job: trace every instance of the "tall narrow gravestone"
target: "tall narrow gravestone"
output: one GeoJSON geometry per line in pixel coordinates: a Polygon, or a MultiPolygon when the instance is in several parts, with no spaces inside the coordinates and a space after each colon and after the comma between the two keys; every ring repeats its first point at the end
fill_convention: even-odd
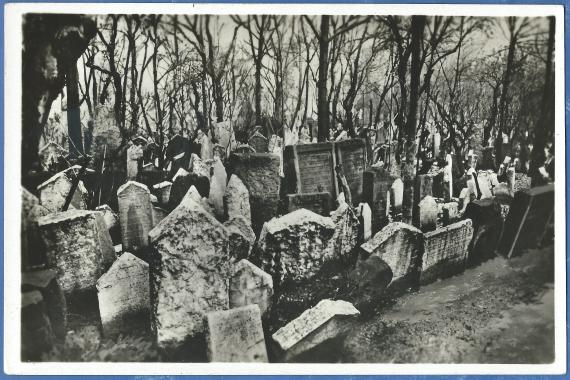
{"type": "Polygon", "coordinates": [[[111,238],[102,217],[101,213],[96,211],[76,210],[72,210],[44,216],[38,220],[38,225],[41,236],[46,248],[47,263],[49,267],[56,268],[61,287],[67,295],[75,291],[93,290],[97,280],[100,276],[114,261],[115,255],[111,238]]]}
{"type": "Polygon", "coordinates": [[[251,212],[249,196],[249,192],[241,180],[236,175],[232,175],[227,185],[225,193],[223,198],[224,202],[224,215],[226,219],[241,216],[251,225],[251,212]]]}
{"type": "Polygon", "coordinates": [[[268,362],[267,351],[264,338],[260,312],[259,307],[254,304],[228,310],[218,311],[214,311],[207,314],[205,322],[207,349],[207,355],[210,362],[268,362]]]}
{"type": "Polygon", "coordinates": [[[153,222],[152,206],[149,189],[144,185],[134,181],[130,181],[120,187],[117,192],[123,249],[126,251],[135,252],[148,246],[148,234],[152,228],[153,222]]]}
{"type": "Polygon", "coordinates": [[[390,196],[391,204],[390,210],[393,220],[397,221],[401,220],[402,213],[402,209],[404,186],[403,182],[400,178],[396,178],[392,184],[390,190],[390,196]]]}
{"type": "Polygon", "coordinates": [[[390,175],[385,169],[377,167],[369,167],[363,174],[363,200],[369,204],[372,212],[372,235],[389,223],[388,212],[389,208],[390,208],[388,196],[390,189],[395,178],[390,175]]]}
{"type": "Polygon", "coordinates": [[[439,278],[448,277],[460,273],[465,269],[468,252],[468,247],[473,235],[473,227],[471,219],[466,219],[461,221],[431,232],[424,234],[424,249],[422,263],[422,270],[420,278],[420,283],[425,284],[429,283],[439,278]]]}
{"type": "Polygon", "coordinates": [[[433,176],[426,174],[421,174],[416,176],[414,187],[414,195],[413,199],[414,201],[413,219],[413,223],[415,226],[419,226],[419,202],[427,196],[433,196],[432,187],[433,189],[433,176]]]}
{"type": "Polygon", "coordinates": [[[520,191],[516,193],[510,208],[509,213],[505,222],[503,233],[498,248],[501,253],[509,258],[520,253],[524,249],[535,247],[542,239],[548,222],[552,217],[554,212],[554,185],[550,184],[544,186],[536,187],[528,190],[520,191]]]}
{"type": "Polygon", "coordinates": [[[353,205],[358,205],[362,199],[363,175],[366,163],[366,149],[364,139],[353,139],[334,143],[335,147],[337,159],[337,163],[342,165],[344,173],[348,183],[352,197],[353,205]]]}
{"type": "Polygon", "coordinates": [[[134,329],[145,330],[148,326],[150,305],[149,300],[149,270],[146,262],[127,252],[125,252],[116,260],[108,271],[97,281],[98,301],[103,331],[106,336],[112,336],[119,333],[125,333],[134,329]]]}
{"type": "Polygon", "coordinates": [[[151,328],[159,348],[176,351],[181,348],[186,340],[203,333],[203,316],[210,311],[227,309],[229,305],[228,282],[230,275],[230,256],[228,250],[228,233],[225,227],[190,197],[185,197],[179,205],[148,234],[153,248],[150,263],[151,328]]]}

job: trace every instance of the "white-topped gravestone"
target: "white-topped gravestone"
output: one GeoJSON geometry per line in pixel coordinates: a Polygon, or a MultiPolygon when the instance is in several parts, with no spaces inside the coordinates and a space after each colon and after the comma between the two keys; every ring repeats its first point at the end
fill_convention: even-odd
{"type": "Polygon", "coordinates": [[[120,187],[117,192],[123,249],[126,251],[135,252],[148,246],[148,234],[153,226],[153,213],[150,192],[146,185],[133,181],[129,181],[120,187]]]}

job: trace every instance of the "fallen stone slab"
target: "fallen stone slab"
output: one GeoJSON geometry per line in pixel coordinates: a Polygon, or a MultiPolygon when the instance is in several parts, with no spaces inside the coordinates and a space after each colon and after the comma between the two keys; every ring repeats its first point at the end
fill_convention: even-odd
{"type": "Polygon", "coordinates": [[[340,300],[335,301],[326,299],[319,302],[316,306],[305,311],[299,317],[292,321],[272,335],[273,342],[275,342],[281,361],[289,361],[326,341],[341,336],[360,313],[351,303],[340,300]]]}
{"type": "Polygon", "coordinates": [[[270,310],[273,293],[273,281],[271,276],[247,260],[240,260],[235,266],[233,275],[230,280],[229,297],[229,304],[230,308],[235,308],[252,304],[256,304],[258,306],[262,316],[267,316],[270,310]]]}
{"type": "Polygon", "coordinates": [[[258,362],[267,363],[268,360],[259,307],[254,304],[228,310],[208,312],[205,323],[207,348],[207,354],[209,362],[258,362]]]}

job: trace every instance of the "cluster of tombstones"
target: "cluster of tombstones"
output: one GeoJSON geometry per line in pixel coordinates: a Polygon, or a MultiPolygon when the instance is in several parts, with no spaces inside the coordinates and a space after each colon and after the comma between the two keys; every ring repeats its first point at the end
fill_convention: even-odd
{"type": "Polygon", "coordinates": [[[105,205],[87,211],[84,184],[79,180],[68,211],[62,211],[79,166],[57,174],[38,187],[39,198],[23,189],[22,248],[24,271],[22,286],[22,355],[25,360],[36,360],[58,340],[65,339],[67,318],[66,301],[85,297],[96,291],[102,331],[107,337],[147,329],[164,356],[184,355],[193,339],[205,339],[204,353],[209,361],[234,362],[292,360],[326,341],[343,335],[360,313],[352,299],[324,299],[278,327],[265,342],[268,331],[264,326],[276,299],[274,288],[286,283],[306,283],[332,262],[351,267],[350,279],[364,292],[409,284],[426,284],[458,273],[491,257],[496,250],[509,257],[541,241],[553,214],[553,185],[519,191],[508,200],[495,196],[469,201],[461,214],[460,199],[445,203],[433,197],[429,175],[418,176],[413,191],[417,216],[410,226],[400,220],[404,183],[380,167],[367,167],[363,140],[283,146],[275,136],[268,143],[267,153],[258,145],[251,151],[235,151],[224,161],[225,152],[213,153],[211,159],[192,154],[188,162],[178,168],[170,181],[162,181],[151,186],[129,180],[117,190],[118,212],[105,205]],[[347,187],[339,186],[335,169],[341,163],[347,187]],[[508,202],[509,214],[501,213],[501,202],[508,202]]]}

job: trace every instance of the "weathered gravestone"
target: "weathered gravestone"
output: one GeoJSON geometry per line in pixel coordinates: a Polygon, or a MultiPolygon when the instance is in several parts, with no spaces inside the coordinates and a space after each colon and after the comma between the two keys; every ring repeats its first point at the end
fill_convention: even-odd
{"type": "Polygon", "coordinates": [[[372,212],[370,207],[368,203],[361,203],[359,206],[360,220],[362,228],[362,236],[364,242],[371,238],[372,234],[372,212]]]}
{"type": "Polygon", "coordinates": [[[273,281],[271,276],[247,260],[244,259],[239,261],[234,268],[234,272],[230,280],[229,299],[229,304],[230,308],[234,308],[254,304],[258,306],[262,316],[266,316],[269,312],[271,307],[271,299],[273,295],[273,281]]]}
{"type": "Polygon", "coordinates": [[[546,227],[554,212],[554,185],[550,184],[544,186],[536,187],[528,190],[520,191],[516,193],[510,208],[504,227],[503,234],[498,248],[499,252],[508,257],[518,255],[524,249],[536,247],[541,241],[545,233],[546,227]]]}
{"type": "Polygon", "coordinates": [[[41,165],[43,169],[47,171],[51,169],[55,165],[58,163],[60,156],[65,155],[66,150],[56,143],[52,141],[47,144],[40,149],[38,154],[39,156],[41,165]]]}
{"type": "MultiPolygon", "coordinates": [[[[52,212],[62,211],[64,205],[67,197],[72,187],[72,180],[69,175],[71,173],[64,171],[57,174],[38,186],[38,191],[40,194],[40,201],[43,206],[52,212]]],[[[70,205],[77,209],[87,209],[87,199],[88,193],[82,181],[80,180],[71,200],[70,205]]]]}
{"type": "Polygon", "coordinates": [[[208,198],[210,203],[214,209],[216,217],[221,221],[224,217],[224,202],[223,198],[226,191],[227,181],[227,174],[225,168],[223,164],[219,158],[215,158],[213,162],[211,167],[212,175],[210,179],[210,193],[208,198]]]}
{"type": "Polygon", "coordinates": [[[103,219],[111,237],[114,243],[121,241],[121,232],[119,219],[117,215],[111,208],[111,207],[106,204],[95,207],[95,210],[101,212],[103,216],[103,219]]]}
{"type": "Polygon", "coordinates": [[[324,217],[308,210],[300,209],[278,218],[274,218],[264,225],[259,238],[258,245],[259,250],[257,259],[261,262],[261,268],[280,281],[287,279],[299,280],[310,278],[320,269],[324,262],[332,258],[331,249],[335,226],[331,218],[324,217]]]}
{"type": "Polygon", "coordinates": [[[317,193],[288,194],[286,196],[287,213],[304,208],[324,216],[329,216],[332,208],[332,199],[330,193],[326,192],[321,192],[317,193]]]}
{"type": "Polygon", "coordinates": [[[420,218],[419,209],[419,203],[427,196],[433,196],[433,190],[432,192],[433,184],[433,176],[429,174],[421,174],[417,175],[414,183],[414,194],[413,201],[414,199],[413,218],[413,223],[415,226],[419,226],[419,216],[420,218]]]}
{"type": "Polygon", "coordinates": [[[484,199],[472,201],[468,204],[464,214],[464,218],[468,218],[472,220],[474,229],[473,238],[469,247],[469,254],[466,266],[471,267],[477,265],[495,256],[495,252],[503,227],[503,220],[501,216],[501,208],[499,202],[495,199],[484,199]]]}
{"type": "Polygon", "coordinates": [[[117,194],[119,206],[119,214],[121,229],[122,243],[125,251],[136,252],[148,246],[148,234],[153,227],[153,213],[149,189],[144,185],[133,181],[129,181],[118,189],[117,194]]]}
{"type": "Polygon", "coordinates": [[[458,202],[452,201],[447,203],[442,204],[442,224],[445,226],[455,222],[456,221],[460,218],[459,206],[458,202]]]}
{"type": "Polygon", "coordinates": [[[468,252],[468,247],[473,236],[473,228],[471,219],[466,219],[450,225],[424,234],[424,249],[422,263],[422,269],[420,277],[420,283],[425,284],[429,283],[439,278],[449,277],[462,272],[465,268],[468,252]]]}
{"type": "Polygon", "coordinates": [[[390,210],[393,220],[398,221],[402,218],[402,207],[404,187],[403,181],[399,178],[396,178],[393,182],[390,189],[390,199],[391,203],[390,210]]]}
{"type": "Polygon", "coordinates": [[[228,291],[228,280],[230,276],[230,256],[228,250],[228,233],[225,227],[188,196],[164,219],[148,235],[153,248],[150,263],[151,328],[155,336],[159,348],[167,351],[180,349],[188,338],[195,337],[203,332],[203,315],[210,311],[227,309],[229,304],[228,291]]]}
{"type": "Polygon", "coordinates": [[[389,220],[388,215],[390,207],[389,200],[389,195],[390,189],[395,178],[382,168],[376,167],[370,167],[363,172],[363,200],[369,204],[372,212],[372,233],[375,233],[388,224],[389,220]]]}
{"type": "Polygon", "coordinates": [[[256,237],[248,221],[242,216],[237,215],[232,217],[225,222],[224,223],[229,235],[229,252],[232,258],[236,260],[245,259],[249,258],[252,249],[255,242],[256,237]]]}
{"type": "Polygon", "coordinates": [[[232,126],[230,121],[222,121],[214,124],[212,129],[213,135],[217,140],[219,145],[223,146],[224,152],[224,156],[229,155],[232,150],[237,146],[234,130],[232,126]]]}
{"type": "Polygon", "coordinates": [[[47,264],[51,267],[56,268],[61,286],[65,293],[69,294],[76,291],[93,290],[97,280],[111,264],[115,258],[112,241],[100,211],[71,210],[65,212],[61,212],[42,217],[38,221],[39,230],[46,249],[47,264]]]}
{"type": "Polygon", "coordinates": [[[181,168],[172,179],[172,184],[169,196],[169,204],[172,209],[177,206],[188,191],[192,185],[192,179],[189,172],[181,168]]]}
{"type": "Polygon", "coordinates": [[[358,309],[375,304],[375,300],[381,295],[392,280],[393,274],[389,265],[377,256],[373,255],[365,260],[358,262],[355,268],[348,274],[348,293],[340,296],[340,299],[348,300],[354,304],[358,309]]]}
{"type": "Polygon", "coordinates": [[[22,293],[21,306],[21,361],[40,361],[43,353],[49,351],[53,346],[55,339],[52,327],[46,311],[46,305],[41,293],[36,290],[22,293]]]}
{"type": "Polygon", "coordinates": [[[201,140],[200,143],[201,147],[200,152],[200,158],[203,160],[213,159],[213,145],[210,139],[207,135],[204,135],[201,140]]]}
{"type": "Polygon", "coordinates": [[[257,131],[249,138],[248,143],[250,144],[249,145],[253,147],[257,153],[267,153],[268,151],[268,142],[267,138],[257,131]]]}
{"type": "Polygon", "coordinates": [[[157,197],[159,202],[164,205],[167,205],[169,202],[171,189],[173,184],[172,183],[172,182],[167,181],[163,181],[163,182],[153,185],[153,189],[157,197]]]}
{"type": "Polygon", "coordinates": [[[337,159],[337,163],[342,165],[343,171],[349,186],[352,198],[353,205],[358,205],[362,199],[363,175],[366,164],[366,153],[365,140],[361,139],[353,139],[334,143],[337,159]]]}
{"type": "Polygon", "coordinates": [[[371,255],[376,255],[389,265],[393,273],[393,282],[408,277],[412,277],[412,281],[419,272],[421,261],[423,246],[423,234],[419,229],[401,222],[395,222],[386,226],[371,239],[360,246],[363,260],[367,259],[371,255]]]}
{"type": "Polygon", "coordinates": [[[281,361],[288,361],[309,350],[327,341],[343,335],[360,313],[352,304],[346,301],[325,299],[319,302],[316,306],[305,311],[297,318],[286,325],[272,335],[272,339],[275,343],[276,347],[279,352],[281,361]]]}
{"type": "Polygon", "coordinates": [[[419,211],[419,223],[417,227],[424,232],[436,230],[437,225],[438,209],[438,205],[433,197],[428,195],[421,200],[418,205],[419,211]]]}
{"type": "Polygon", "coordinates": [[[352,264],[357,260],[353,253],[357,253],[355,249],[359,242],[360,221],[354,211],[347,203],[344,203],[339,206],[337,210],[333,211],[331,215],[331,219],[335,225],[335,231],[332,240],[332,258],[338,260],[339,262],[352,264]]]}
{"type": "Polygon", "coordinates": [[[104,335],[108,337],[133,331],[145,331],[148,327],[150,305],[149,296],[149,267],[146,262],[129,253],[125,252],[117,259],[106,273],[98,279],[97,285],[99,309],[104,335]]]}
{"type": "Polygon", "coordinates": [[[127,150],[127,178],[130,180],[136,180],[137,178],[139,167],[139,162],[143,156],[143,147],[136,144],[132,144],[134,145],[129,146],[127,150]]]}
{"type": "Polygon", "coordinates": [[[254,232],[259,233],[264,223],[276,215],[278,210],[280,197],[280,185],[281,179],[279,173],[280,160],[276,155],[268,153],[257,153],[255,154],[232,154],[230,157],[230,165],[232,172],[240,178],[247,189],[249,193],[249,200],[251,208],[251,219],[254,232]]]}
{"type": "Polygon", "coordinates": [[[251,211],[249,197],[249,192],[239,177],[232,175],[227,185],[224,197],[224,215],[226,219],[229,219],[236,216],[243,216],[249,225],[251,225],[251,211]]]}
{"type": "Polygon", "coordinates": [[[335,199],[339,191],[335,173],[336,157],[334,150],[334,143],[322,143],[298,145],[286,145],[283,154],[283,167],[285,179],[284,183],[286,187],[285,192],[289,194],[294,193],[304,193],[327,192],[335,199]]]}
{"type": "Polygon", "coordinates": [[[39,291],[45,303],[45,310],[46,314],[49,319],[51,326],[56,338],[61,340],[65,339],[67,332],[67,309],[65,296],[56,278],[57,274],[55,270],[51,269],[34,271],[22,273],[22,292],[39,291]]]}
{"type": "Polygon", "coordinates": [[[255,304],[228,310],[208,312],[205,323],[207,348],[207,357],[210,362],[260,362],[267,363],[268,360],[259,307],[255,304]]]}

